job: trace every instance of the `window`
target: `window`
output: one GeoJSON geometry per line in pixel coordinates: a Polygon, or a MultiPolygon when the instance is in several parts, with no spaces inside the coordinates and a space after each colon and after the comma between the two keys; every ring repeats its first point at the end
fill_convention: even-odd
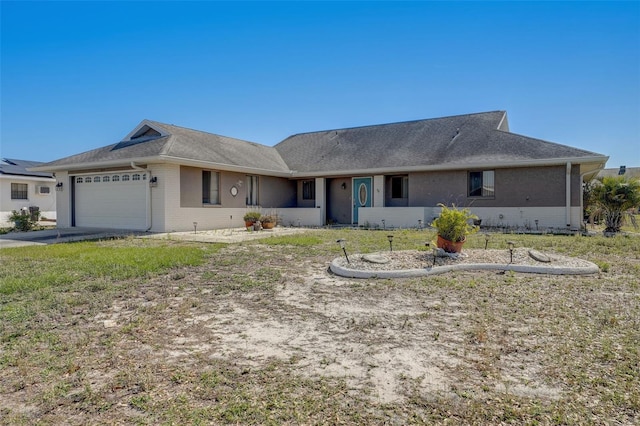
{"type": "Polygon", "coordinates": [[[14,200],[27,200],[28,198],[28,184],[18,183],[11,183],[11,199],[14,200]]]}
{"type": "Polygon", "coordinates": [[[112,182],[116,182],[120,181],[120,176],[118,175],[113,175],[112,178],[112,182]]]}
{"type": "Polygon", "coordinates": [[[135,181],[139,181],[140,179],[140,174],[133,174],[132,176],[132,180],[135,181]]]}
{"type": "Polygon", "coordinates": [[[81,177],[77,177],[76,179],[76,183],[83,183],[83,178],[81,177]]]}
{"type": "Polygon", "coordinates": [[[219,187],[219,172],[207,171],[206,170],[202,172],[202,204],[220,204],[219,187]]]}
{"type": "Polygon", "coordinates": [[[50,194],[50,187],[48,186],[38,186],[37,189],[38,194],[43,194],[41,195],[50,194]]]}
{"type": "Polygon", "coordinates": [[[492,197],[495,195],[494,188],[494,171],[478,171],[474,172],[469,172],[469,197],[492,197]]]}
{"type": "Polygon", "coordinates": [[[313,180],[306,180],[302,182],[302,196],[303,200],[315,200],[315,181],[313,180]]]}
{"type": "Polygon", "coordinates": [[[96,183],[101,181],[101,178],[99,176],[95,176],[97,177],[94,177],[93,182],[96,183]]]}
{"type": "Polygon", "coordinates": [[[391,179],[391,198],[396,199],[403,199],[408,198],[408,176],[392,176],[391,179]]]}
{"type": "Polygon", "coordinates": [[[110,176],[104,176],[102,180],[104,182],[109,182],[110,180],[110,176]]]}
{"type": "MultiPolygon", "coordinates": [[[[90,183],[92,182],[92,178],[90,177],[86,177],[85,180],[86,183],[90,183]]],[[[81,177],[80,179],[82,179],[81,177]]]]}
{"type": "Polygon", "coordinates": [[[130,180],[130,176],[128,174],[124,174],[123,176],[122,174],[122,181],[128,181],[130,180]]]}
{"type": "Polygon", "coordinates": [[[258,184],[258,176],[247,175],[247,192],[246,205],[252,205],[257,206],[259,202],[258,193],[259,189],[258,184]]]}

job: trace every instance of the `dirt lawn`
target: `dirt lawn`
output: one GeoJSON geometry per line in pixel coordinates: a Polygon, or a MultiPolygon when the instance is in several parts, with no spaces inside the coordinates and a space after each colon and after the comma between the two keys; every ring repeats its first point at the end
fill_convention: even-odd
{"type": "Polygon", "coordinates": [[[3,384],[12,383],[12,392],[3,392],[3,404],[15,418],[39,419],[45,423],[274,423],[304,424],[457,422],[462,423],[502,422],[583,423],[586,414],[595,423],[633,423],[639,421],[637,391],[612,396],[603,381],[624,365],[632,376],[614,389],[616,393],[638,382],[637,352],[627,346],[637,343],[640,314],[638,288],[620,282],[631,277],[624,269],[594,276],[554,276],[488,271],[454,273],[417,279],[362,280],[337,277],[326,270],[333,254],[257,242],[226,246],[204,266],[186,268],[136,284],[96,312],[80,309],[61,320],[57,332],[63,341],[74,342],[82,356],[73,356],[66,374],[70,384],[63,398],[44,399],[39,379],[28,372],[20,383],[20,367],[7,369],[3,384]]]}

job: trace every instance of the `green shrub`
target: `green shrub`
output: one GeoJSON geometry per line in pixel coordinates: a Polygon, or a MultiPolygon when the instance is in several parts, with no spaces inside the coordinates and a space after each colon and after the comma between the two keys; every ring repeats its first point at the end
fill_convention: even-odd
{"type": "Polygon", "coordinates": [[[28,231],[32,229],[38,223],[40,212],[36,209],[32,211],[22,210],[18,211],[14,210],[9,216],[9,221],[13,222],[15,230],[24,231],[28,231]]]}

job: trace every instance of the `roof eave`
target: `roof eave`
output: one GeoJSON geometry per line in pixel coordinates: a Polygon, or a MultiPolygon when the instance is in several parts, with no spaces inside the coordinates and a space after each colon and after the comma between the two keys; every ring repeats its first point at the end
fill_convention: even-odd
{"type": "Polygon", "coordinates": [[[155,156],[148,157],[128,158],[103,161],[95,161],[71,164],[49,165],[44,165],[32,168],[28,170],[37,171],[54,172],[61,171],[75,171],[90,168],[116,167],[121,166],[129,166],[131,162],[140,163],[158,162],[161,157],[155,156]]]}
{"type": "Polygon", "coordinates": [[[56,179],[54,177],[50,177],[31,175],[26,175],[6,174],[0,174],[0,179],[9,180],[18,180],[39,181],[52,182],[56,182],[56,179]]]}
{"type": "Polygon", "coordinates": [[[573,157],[549,159],[515,161],[507,162],[502,161],[469,163],[452,163],[424,166],[390,167],[366,169],[337,170],[331,171],[307,172],[302,172],[296,171],[292,172],[292,176],[297,178],[310,177],[337,176],[378,175],[393,173],[404,173],[419,172],[442,171],[496,168],[515,168],[566,165],[567,163],[580,164],[593,164],[593,170],[599,170],[603,168],[609,157],[605,156],[591,156],[589,157],[573,157]]]}
{"type": "Polygon", "coordinates": [[[65,171],[71,172],[91,168],[100,168],[124,166],[129,166],[132,162],[141,164],[162,163],[168,163],[226,171],[258,174],[282,177],[291,177],[291,171],[275,170],[225,164],[201,160],[189,159],[164,155],[156,156],[132,158],[105,161],[91,162],[50,166],[45,165],[32,168],[35,171],[44,171],[48,172],[65,171]]]}
{"type": "Polygon", "coordinates": [[[161,161],[169,163],[176,163],[181,165],[226,171],[242,173],[247,173],[265,175],[280,177],[290,177],[293,172],[289,171],[277,170],[258,168],[236,165],[232,165],[207,161],[201,160],[187,159],[178,157],[166,156],[162,156],[161,161]]]}

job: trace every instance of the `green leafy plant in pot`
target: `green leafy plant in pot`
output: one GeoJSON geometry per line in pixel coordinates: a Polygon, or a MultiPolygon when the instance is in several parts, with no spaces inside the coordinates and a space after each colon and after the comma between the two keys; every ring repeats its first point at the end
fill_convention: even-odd
{"type": "Polygon", "coordinates": [[[261,213],[257,211],[250,211],[245,214],[243,218],[245,222],[245,226],[247,227],[251,227],[254,223],[260,219],[261,215],[261,213]]]}
{"type": "Polygon", "coordinates": [[[462,251],[462,246],[466,240],[466,236],[479,231],[479,226],[474,225],[473,221],[478,219],[477,215],[472,214],[468,208],[460,209],[453,205],[450,208],[440,202],[441,211],[439,217],[432,222],[431,226],[435,228],[437,232],[437,247],[442,249],[450,253],[458,253],[462,251]]]}

